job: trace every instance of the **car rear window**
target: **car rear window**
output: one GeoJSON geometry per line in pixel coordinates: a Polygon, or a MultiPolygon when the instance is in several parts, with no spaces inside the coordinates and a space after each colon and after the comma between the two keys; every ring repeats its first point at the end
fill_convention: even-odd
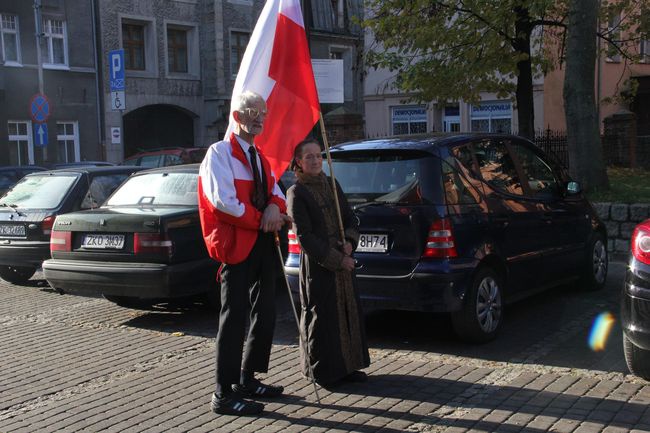
{"type": "MultiPolygon", "coordinates": [[[[420,152],[387,150],[389,151],[339,152],[333,152],[332,156],[334,167],[334,173],[351,205],[374,202],[404,204],[436,204],[443,203],[440,170],[440,160],[428,153],[420,152]]],[[[324,164],[324,170],[328,172],[327,164],[324,164]]]]}
{"type": "Polygon", "coordinates": [[[197,195],[198,179],[198,173],[181,173],[157,172],[131,177],[116,190],[106,203],[107,206],[175,205],[185,206],[190,205],[198,205],[197,195]]]}
{"type": "Polygon", "coordinates": [[[52,209],[59,206],[72,186],[80,175],[71,173],[63,175],[35,175],[25,177],[20,181],[4,196],[0,200],[0,205],[14,205],[25,208],[44,209],[52,209]]]}

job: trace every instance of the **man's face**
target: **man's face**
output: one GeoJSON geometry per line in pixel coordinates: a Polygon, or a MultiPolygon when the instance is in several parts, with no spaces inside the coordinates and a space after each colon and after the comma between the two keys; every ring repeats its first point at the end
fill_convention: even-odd
{"type": "Polygon", "coordinates": [[[266,103],[262,100],[255,100],[246,107],[241,109],[238,113],[238,123],[243,131],[254,136],[259,135],[262,131],[267,112],[266,103]]]}

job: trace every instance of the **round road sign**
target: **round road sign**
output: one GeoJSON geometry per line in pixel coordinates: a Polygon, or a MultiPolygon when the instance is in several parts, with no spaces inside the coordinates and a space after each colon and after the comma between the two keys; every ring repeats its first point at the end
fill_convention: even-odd
{"type": "Polygon", "coordinates": [[[45,95],[40,93],[36,93],[31,99],[30,104],[30,114],[33,121],[37,123],[43,123],[47,121],[51,113],[49,103],[49,101],[45,95]]]}

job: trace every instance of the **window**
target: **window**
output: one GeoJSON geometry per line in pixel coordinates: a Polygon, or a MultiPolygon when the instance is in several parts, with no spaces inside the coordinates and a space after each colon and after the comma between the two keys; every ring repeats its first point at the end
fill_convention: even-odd
{"type": "Polygon", "coordinates": [[[101,206],[104,202],[129,176],[126,174],[115,174],[111,175],[107,175],[94,177],[91,182],[89,188],[80,205],[80,209],[93,209],[101,206]]]}
{"type": "Polygon", "coordinates": [[[63,65],[67,65],[67,47],[66,28],[65,21],[53,19],[45,19],[43,23],[44,50],[42,55],[44,65],[55,65],[59,66],[63,65]]]}
{"type": "Polygon", "coordinates": [[[60,162],[74,162],[80,160],[78,126],[77,122],[57,122],[57,160],[60,162]]]}
{"type": "Polygon", "coordinates": [[[344,28],[345,24],[344,19],[344,0],[331,0],[332,8],[332,17],[335,28],[344,28]]]}
{"type": "Polygon", "coordinates": [[[249,41],[250,34],[246,32],[236,31],[231,31],[231,73],[233,77],[236,77],[247,45],[249,41]]]}
{"type": "Polygon", "coordinates": [[[145,35],[145,26],[141,24],[122,23],[122,41],[125,59],[125,69],[135,70],[146,71],[145,35]]]}
{"type": "Polygon", "coordinates": [[[479,143],[475,144],[475,154],[481,175],[485,181],[497,190],[510,194],[519,195],[523,195],[523,191],[521,183],[513,161],[507,150],[506,143],[499,141],[484,141],[479,143]]]}
{"type": "Polygon", "coordinates": [[[550,198],[559,194],[559,185],[553,172],[552,167],[531,149],[520,144],[514,143],[511,146],[512,151],[521,164],[522,174],[526,180],[530,195],[539,198],[550,198]]]}
{"type": "Polygon", "coordinates": [[[169,27],[167,30],[168,72],[184,73],[188,73],[188,34],[187,30],[169,27]]]}
{"type": "Polygon", "coordinates": [[[606,61],[611,62],[621,62],[621,55],[619,49],[619,45],[621,37],[621,29],[620,31],[621,18],[618,14],[610,18],[608,25],[607,34],[610,39],[614,43],[608,43],[607,50],[607,54],[606,61]]]}
{"type": "Polygon", "coordinates": [[[0,14],[0,40],[2,60],[3,60],[5,64],[20,64],[20,49],[18,23],[18,17],[14,15],[4,14],[0,14]]]}
{"type": "Polygon", "coordinates": [[[25,165],[33,163],[33,147],[31,129],[31,122],[19,121],[8,121],[8,147],[9,165],[25,165]]]}
{"type": "Polygon", "coordinates": [[[413,107],[392,107],[392,129],[394,135],[400,135],[424,133],[427,131],[427,127],[426,108],[423,106],[417,106],[413,107]]]}
{"type": "Polygon", "coordinates": [[[343,46],[330,46],[330,59],[337,59],[343,61],[343,82],[344,100],[349,101],[353,100],[353,96],[354,70],[355,70],[352,58],[352,51],[350,48],[343,46]]]}
{"type": "Polygon", "coordinates": [[[507,133],[511,133],[511,116],[512,118],[511,103],[508,101],[485,101],[477,105],[471,105],[471,131],[476,132],[484,132],[507,133]]]}
{"type": "Polygon", "coordinates": [[[460,111],[458,106],[447,106],[444,108],[443,123],[443,132],[460,132],[460,111]]]}
{"type": "Polygon", "coordinates": [[[640,41],[639,53],[640,55],[640,62],[645,63],[650,63],[650,39],[645,39],[640,41]]]}

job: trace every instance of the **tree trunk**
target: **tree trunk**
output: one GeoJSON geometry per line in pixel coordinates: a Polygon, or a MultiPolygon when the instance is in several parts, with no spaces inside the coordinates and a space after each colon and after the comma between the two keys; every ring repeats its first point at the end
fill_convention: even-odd
{"type": "Polygon", "coordinates": [[[566,53],[566,65],[563,92],[567,131],[570,172],[573,178],[581,183],[585,191],[594,188],[608,188],[608,179],[604,164],[595,99],[595,69],[597,54],[597,28],[598,0],[572,0],[569,8],[566,53]]]}
{"type": "Polygon", "coordinates": [[[516,7],[515,12],[517,17],[515,25],[515,30],[517,36],[513,43],[513,47],[515,51],[526,55],[525,59],[520,60],[517,64],[518,73],[516,91],[516,102],[518,113],[519,135],[529,139],[534,139],[534,113],[532,71],[530,56],[530,40],[532,29],[530,22],[530,17],[527,9],[522,7],[516,7]]]}

